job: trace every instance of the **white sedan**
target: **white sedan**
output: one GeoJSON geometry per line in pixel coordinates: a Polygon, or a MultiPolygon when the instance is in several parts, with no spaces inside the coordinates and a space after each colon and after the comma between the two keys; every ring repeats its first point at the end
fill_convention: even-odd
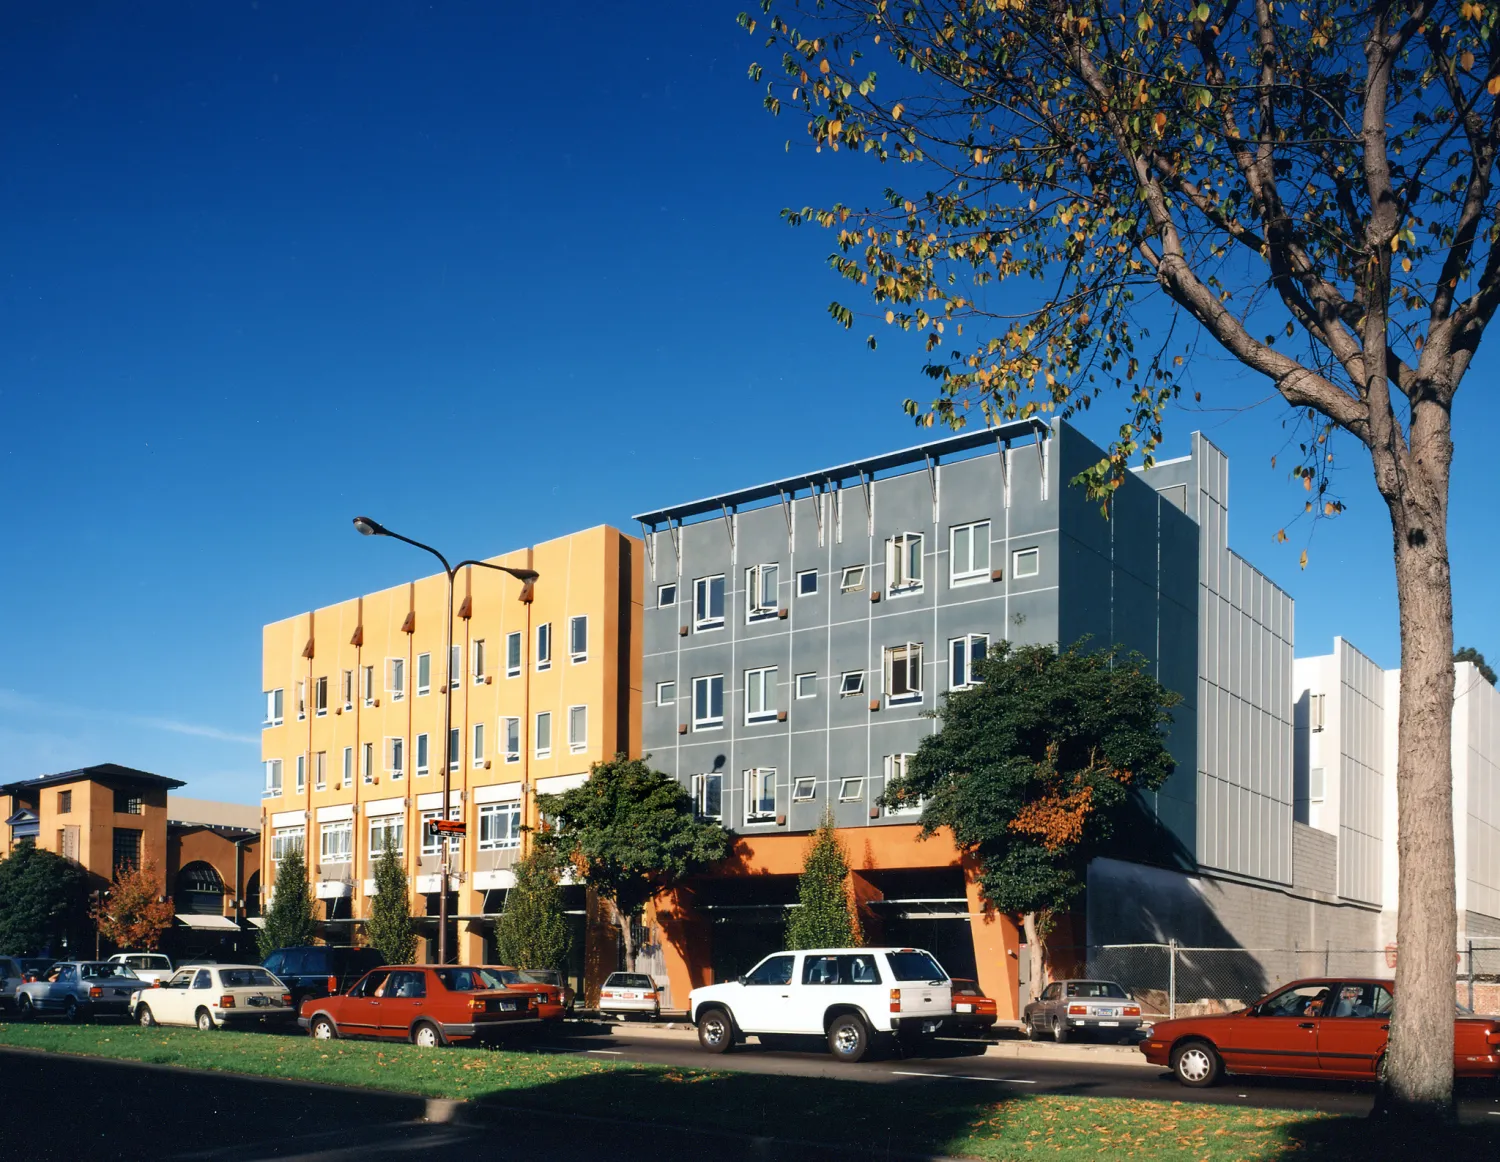
{"type": "Polygon", "coordinates": [[[258,965],[216,965],[182,966],[173,976],[152,988],[137,990],[131,997],[130,1012],[141,1026],[187,1025],[206,1031],[229,1025],[290,1022],[295,1016],[291,993],[282,981],[258,965]]]}

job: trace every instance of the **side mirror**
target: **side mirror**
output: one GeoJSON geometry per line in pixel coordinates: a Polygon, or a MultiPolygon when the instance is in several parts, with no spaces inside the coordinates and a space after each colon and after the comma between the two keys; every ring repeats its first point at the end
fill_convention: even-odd
{"type": "Polygon", "coordinates": [[[743,986],[749,984],[749,978],[747,973],[746,975],[742,975],[737,978],[737,983],[743,986]]]}

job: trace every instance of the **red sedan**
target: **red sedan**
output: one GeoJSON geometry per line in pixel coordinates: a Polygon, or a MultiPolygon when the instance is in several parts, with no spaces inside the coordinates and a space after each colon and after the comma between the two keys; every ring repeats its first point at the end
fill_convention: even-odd
{"type": "Polygon", "coordinates": [[[456,1042],[486,1039],[539,1022],[537,994],[498,987],[495,978],[480,968],[460,967],[384,966],[366,973],[344,994],[304,1000],[297,1022],[317,1039],[362,1036],[408,1040],[419,1046],[435,1046],[456,1042]]]}
{"type": "Polygon", "coordinates": [[[975,980],[952,978],[952,1026],[958,1031],[972,1033],[985,1033],[995,1025],[997,1018],[997,1008],[995,1000],[984,995],[975,980]]]}
{"type": "MultiPolygon", "coordinates": [[[[1150,1063],[1171,1068],[1181,1083],[1193,1087],[1211,1087],[1226,1073],[1321,1077],[1358,1080],[1376,1078],[1386,1046],[1395,990],[1392,980],[1322,978],[1293,982],[1241,1012],[1157,1022],[1139,1048],[1150,1063]]],[[[1500,1078],[1500,1019],[1460,1016],[1455,1020],[1455,1073],[1459,1076],[1500,1078]]]]}
{"type": "Polygon", "coordinates": [[[562,987],[538,977],[549,975],[548,970],[523,970],[508,966],[486,966],[482,969],[505,988],[536,994],[539,1018],[544,1021],[561,1021],[566,1013],[562,987]]]}

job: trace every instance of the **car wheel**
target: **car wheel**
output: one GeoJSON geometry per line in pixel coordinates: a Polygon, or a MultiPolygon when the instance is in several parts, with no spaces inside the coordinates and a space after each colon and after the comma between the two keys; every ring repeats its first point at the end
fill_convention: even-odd
{"type": "Polygon", "coordinates": [[[1041,1029],[1034,1019],[1028,1019],[1027,1024],[1027,1036],[1030,1041],[1039,1042],[1043,1040],[1044,1036],[1041,1029]]]}
{"type": "Polygon", "coordinates": [[[336,1039],[337,1032],[332,1022],[327,1017],[321,1016],[314,1019],[310,1027],[310,1035],[316,1039],[327,1040],[336,1039]]]}
{"type": "Polygon", "coordinates": [[[199,1030],[204,1032],[213,1031],[217,1027],[210,1011],[206,1008],[199,1008],[195,1016],[196,1025],[199,1030]]]}
{"type": "Polygon", "coordinates": [[[35,1012],[31,998],[27,995],[23,995],[18,1002],[18,1019],[22,1021],[29,1021],[33,1019],[35,1012]]]}
{"type": "Polygon", "coordinates": [[[828,1028],[828,1045],[830,1053],[838,1060],[853,1063],[858,1062],[866,1056],[870,1047],[870,1032],[864,1020],[856,1014],[848,1013],[835,1017],[828,1028]]]}
{"type": "Polygon", "coordinates": [[[70,996],[66,999],[63,1010],[63,1015],[65,1020],[70,1023],[75,1023],[79,1021],[80,1017],[79,1007],[76,998],[70,996]]]}
{"type": "Polygon", "coordinates": [[[1054,1017],[1052,1021],[1051,1029],[1051,1033],[1053,1041],[1060,1044],[1065,1043],[1069,1040],[1070,1032],[1064,1021],[1060,1018],[1054,1017]]]}
{"type": "Polygon", "coordinates": [[[411,1034],[412,1043],[418,1047],[427,1048],[434,1048],[441,1047],[444,1043],[441,1033],[436,1026],[429,1022],[423,1021],[416,1025],[411,1034]]]}
{"type": "Polygon", "coordinates": [[[1207,1088],[1217,1083],[1222,1071],[1222,1062],[1212,1045],[1205,1041],[1190,1041],[1176,1048],[1172,1053],[1171,1066],[1179,1081],[1184,1085],[1195,1088],[1207,1088]]]}
{"type": "Polygon", "coordinates": [[[138,1007],[136,1015],[137,1021],[142,1027],[152,1027],[158,1025],[149,1007],[145,1004],[142,1004],[138,1007]]]}
{"type": "Polygon", "coordinates": [[[698,1038],[701,1049],[711,1053],[720,1054],[730,1052],[734,1045],[734,1032],[732,1019],[727,1011],[721,1008],[711,1008],[700,1013],[698,1024],[698,1038]]]}

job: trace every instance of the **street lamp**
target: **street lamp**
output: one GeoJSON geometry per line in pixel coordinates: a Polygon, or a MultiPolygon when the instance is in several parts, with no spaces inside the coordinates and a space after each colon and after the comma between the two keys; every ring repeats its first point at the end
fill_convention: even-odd
{"type": "MultiPolygon", "coordinates": [[[[529,605],[533,598],[534,584],[539,575],[536,570],[503,566],[484,561],[468,559],[451,566],[445,556],[434,548],[390,530],[368,517],[356,516],[352,522],[360,535],[389,537],[429,552],[441,562],[448,582],[444,664],[448,671],[444,694],[444,730],[442,738],[442,815],[445,820],[449,812],[452,759],[457,756],[448,753],[451,745],[452,695],[455,679],[452,669],[453,603],[455,578],[459,570],[471,565],[488,568],[508,574],[522,582],[520,600],[529,605]]],[[[444,835],[440,871],[438,954],[438,964],[448,964],[447,936],[450,840],[444,835]]],[[[529,638],[529,617],[526,634],[529,638]]]]}

